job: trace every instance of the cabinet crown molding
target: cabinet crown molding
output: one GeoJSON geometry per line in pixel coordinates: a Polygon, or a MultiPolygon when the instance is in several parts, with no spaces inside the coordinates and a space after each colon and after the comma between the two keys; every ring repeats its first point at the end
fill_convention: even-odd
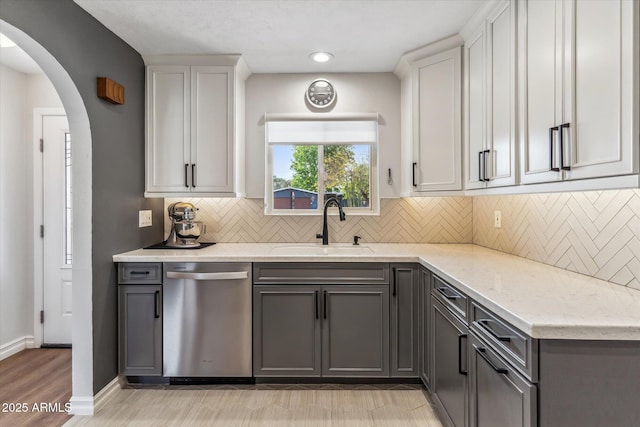
{"type": "Polygon", "coordinates": [[[404,79],[410,76],[411,68],[411,64],[416,61],[463,45],[465,40],[459,35],[457,34],[440,40],[405,53],[400,59],[394,70],[394,74],[397,75],[400,79],[404,79]]]}

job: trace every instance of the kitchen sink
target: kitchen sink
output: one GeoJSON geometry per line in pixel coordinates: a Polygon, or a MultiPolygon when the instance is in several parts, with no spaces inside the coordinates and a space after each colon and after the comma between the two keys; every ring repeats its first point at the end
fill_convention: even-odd
{"type": "Polygon", "coordinates": [[[365,245],[339,244],[326,245],[312,244],[293,244],[289,245],[280,245],[272,249],[271,253],[283,255],[319,255],[359,255],[372,254],[373,252],[370,248],[365,245]]]}

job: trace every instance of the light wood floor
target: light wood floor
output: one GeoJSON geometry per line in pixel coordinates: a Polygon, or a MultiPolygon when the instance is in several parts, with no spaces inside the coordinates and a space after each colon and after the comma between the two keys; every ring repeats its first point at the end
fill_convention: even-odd
{"type": "Polygon", "coordinates": [[[254,427],[355,427],[375,426],[398,427],[441,427],[432,407],[423,390],[418,388],[376,389],[370,386],[348,388],[320,386],[293,387],[289,390],[285,385],[279,388],[249,387],[245,389],[214,389],[186,390],[179,387],[161,387],[157,389],[122,389],[92,417],[75,416],[64,426],[213,426],[230,427],[241,426],[254,427]]]}
{"type": "Polygon", "coordinates": [[[27,349],[0,362],[0,426],[41,427],[41,426],[54,427],[63,425],[70,417],[65,411],[65,404],[69,402],[71,395],[71,349],[27,349]],[[27,412],[16,412],[20,409],[27,412]]]}

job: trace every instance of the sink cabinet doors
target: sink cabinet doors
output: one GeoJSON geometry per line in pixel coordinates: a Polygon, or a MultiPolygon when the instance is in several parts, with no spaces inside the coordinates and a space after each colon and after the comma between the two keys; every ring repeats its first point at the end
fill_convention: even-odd
{"type": "Polygon", "coordinates": [[[254,377],[330,377],[389,377],[389,286],[345,285],[254,285],[253,295],[254,299],[253,317],[254,331],[254,377]]]}
{"type": "Polygon", "coordinates": [[[253,362],[254,376],[267,376],[271,377],[286,376],[321,376],[321,348],[320,287],[311,285],[283,286],[253,286],[253,339],[254,355],[253,362]]]}
{"type": "Polygon", "coordinates": [[[389,377],[389,290],[387,286],[364,286],[335,285],[322,287],[322,377],[389,377]]]}

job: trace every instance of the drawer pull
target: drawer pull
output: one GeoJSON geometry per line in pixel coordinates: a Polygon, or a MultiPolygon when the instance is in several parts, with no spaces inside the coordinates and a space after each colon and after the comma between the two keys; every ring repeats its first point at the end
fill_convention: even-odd
{"type": "Polygon", "coordinates": [[[160,291],[155,291],[154,296],[154,318],[156,318],[156,319],[160,317],[159,312],[159,305],[158,307],[159,297],[160,291]]]}
{"type": "Polygon", "coordinates": [[[458,370],[459,374],[467,376],[468,372],[467,371],[462,369],[461,364],[462,366],[462,339],[464,338],[466,342],[467,336],[467,334],[461,334],[459,335],[458,336],[458,370]]]}
{"type": "Polygon", "coordinates": [[[503,336],[499,335],[491,329],[488,325],[488,323],[492,321],[491,319],[481,319],[476,322],[480,325],[491,335],[498,340],[504,342],[509,342],[511,341],[511,337],[507,336],[503,336]]]}
{"type": "Polygon", "coordinates": [[[150,271],[132,271],[131,270],[130,275],[149,275],[150,273],[150,271]]]}
{"type": "Polygon", "coordinates": [[[476,352],[495,372],[506,375],[508,374],[508,370],[506,368],[502,368],[498,367],[485,355],[486,349],[482,348],[477,348],[476,346],[475,350],[476,352]]]}
{"type": "Polygon", "coordinates": [[[446,290],[449,289],[444,287],[440,287],[435,289],[447,299],[449,300],[453,300],[462,298],[462,296],[460,295],[454,294],[452,295],[447,293],[446,290]]]}

